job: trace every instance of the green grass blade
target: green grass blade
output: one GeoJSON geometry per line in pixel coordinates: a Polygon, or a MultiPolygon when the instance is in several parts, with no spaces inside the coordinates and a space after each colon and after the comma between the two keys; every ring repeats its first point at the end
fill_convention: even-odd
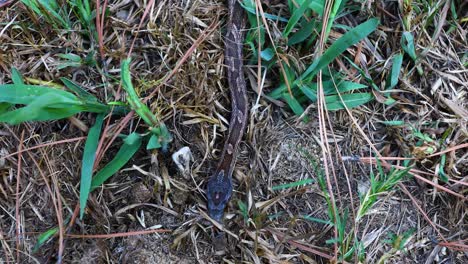
{"type": "Polygon", "coordinates": [[[402,126],[406,124],[406,122],[402,120],[389,120],[385,121],[380,121],[378,122],[386,125],[389,126],[402,126]]]}
{"type": "Polygon", "coordinates": [[[85,90],[80,86],[74,82],[64,77],[61,77],[60,79],[67,88],[75,93],[76,93],[77,96],[84,100],[89,101],[97,101],[97,98],[93,95],[85,90]]]}
{"type": "MultiPolygon", "coordinates": [[[[245,0],[239,4],[247,11],[247,12],[251,14],[256,15],[255,3],[251,0],[245,0]]],[[[264,13],[265,18],[268,19],[276,21],[287,22],[288,22],[288,19],[278,16],[267,13],[264,13]]]]}
{"type": "Polygon", "coordinates": [[[158,117],[151,112],[147,105],[142,102],[136,93],[131,80],[131,76],[129,67],[130,65],[130,58],[123,60],[121,64],[121,75],[123,87],[128,95],[127,99],[131,107],[145,122],[149,126],[152,133],[156,135],[163,148],[167,148],[168,144],[172,141],[172,137],[165,125],[158,117]]]}
{"type": "Polygon", "coordinates": [[[327,82],[323,82],[324,90],[325,95],[331,95],[339,93],[343,93],[361,89],[366,88],[367,88],[367,86],[363,84],[348,81],[344,81],[340,82],[336,85],[337,87],[335,88],[335,84],[331,81],[327,82]]]}
{"type": "Polygon", "coordinates": [[[68,60],[72,62],[81,63],[82,60],[80,56],[72,53],[64,54],[61,53],[56,55],[59,56],[57,57],[68,60]]]}
{"type": "Polygon", "coordinates": [[[325,220],[309,216],[306,215],[302,215],[302,219],[303,217],[304,219],[309,221],[323,224],[328,225],[335,225],[329,220],[325,220]]]}
{"type": "Polygon", "coordinates": [[[300,115],[304,113],[304,109],[296,99],[287,92],[285,92],[284,94],[283,92],[282,98],[285,100],[296,115],[300,115]]]}
{"type": "Polygon", "coordinates": [[[12,68],[11,71],[11,76],[13,83],[13,84],[24,85],[23,79],[21,74],[16,68],[12,68]]]}
{"type": "Polygon", "coordinates": [[[14,125],[28,121],[43,121],[60,119],[71,116],[79,112],[83,111],[82,107],[75,101],[55,93],[47,93],[35,98],[34,100],[24,107],[8,112],[0,114],[0,122],[5,122],[14,125]]]}
{"type": "Polygon", "coordinates": [[[50,229],[43,233],[39,235],[38,239],[34,247],[32,252],[34,253],[38,251],[39,248],[43,245],[51,238],[57,234],[59,230],[59,227],[55,227],[51,229],[50,229]]]}
{"type": "Polygon", "coordinates": [[[329,17],[326,30],[325,33],[325,40],[327,40],[332,26],[333,25],[336,18],[336,16],[340,7],[342,3],[342,1],[340,0],[335,0],[334,2],[333,0],[333,5],[331,11],[329,15],[329,17]]]}
{"type": "Polygon", "coordinates": [[[34,85],[29,85],[14,83],[16,84],[8,84],[0,85],[0,102],[6,102],[14,104],[28,104],[36,98],[45,94],[55,94],[60,96],[64,98],[68,98],[70,100],[77,100],[76,96],[68,92],[52,88],[42,86],[34,85]]]}
{"type": "Polygon", "coordinates": [[[293,188],[299,186],[312,183],[315,181],[312,179],[308,178],[306,179],[301,180],[294,182],[285,184],[274,186],[273,185],[272,190],[277,190],[293,188]]]}
{"type": "MultiPolygon", "coordinates": [[[[355,93],[353,94],[345,94],[341,95],[341,97],[344,103],[348,109],[357,107],[358,106],[362,105],[372,100],[374,96],[370,93],[355,93]]],[[[326,105],[328,110],[333,111],[337,110],[346,109],[345,108],[339,96],[337,95],[333,95],[331,96],[326,96],[325,99],[326,105]]]]}
{"type": "Polygon", "coordinates": [[[153,134],[150,138],[147,145],[146,149],[149,150],[160,148],[162,147],[162,145],[157,135],[153,134]]]}
{"type": "MultiPolygon", "coordinates": [[[[318,32],[320,32],[320,28],[318,28],[318,24],[316,20],[312,19],[308,22],[303,24],[303,25],[300,30],[299,30],[290,37],[287,44],[288,46],[292,46],[302,42],[307,39],[307,40],[311,39],[308,37],[313,34],[315,29],[318,32]]],[[[317,35],[314,35],[311,37],[315,39],[317,35]]]]}
{"type": "Polygon", "coordinates": [[[314,0],[310,2],[309,8],[315,12],[320,16],[322,16],[325,5],[325,0],[314,0]]]}
{"type": "Polygon", "coordinates": [[[362,40],[374,31],[377,27],[379,23],[378,19],[373,18],[357,26],[346,33],[331,45],[323,55],[315,62],[302,74],[301,79],[304,80],[310,80],[321,70],[333,61],[337,57],[343,53],[346,49],[362,40]]]}
{"type": "Polygon", "coordinates": [[[141,145],[142,141],[142,137],[137,133],[133,133],[124,138],[124,143],[119,150],[115,156],[113,160],[112,160],[93,177],[91,184],[91,191],[93,190],[102,184],[109,178],[123,167],[133,156],[137,152],[141,145]]]}
{"type": "Polygon", "coordinates": [[[6,112],[11,108],[11,104],[7,103],[0,103],[0,115],[6,112]]]}
{"type": "Polygon", "coordinates": [[[401,43],[402,47],[405,52],[414,60],[412,61],[416,61],[417,59],[416,50],[415,52],[414,38],[411,32],[405,32],[402,34],[401,43]]]}
{"type": "Polygon", "coordinates": [[[103,122],[105,114],[101,114],[97,116],[96,121],[89,131],[87,139],[85,144],[82,161],[81,175],[80,186],[80,219],[83,218],[89,194],[91,190],[91,186],[93,169],[95,161],[96,152],[101,132],[103,122]]]}
{"type": "Polygon", "coordinates": [[[129,67],[131,59],[124,59],[121,64],[121,71],[122,87],[124,88],[128,95],[127,99],[132,109],[144,120],[146,124],[152,127],[159,125],[158,119],[153,115],[149,109],[145,104],[141,102],[139,97],[135,91],[131,80],[131,76],[129,67]]]}
{"type": "Polygon", "coordinates": [[[294,11],[285,28],[283,32],[283,37],[287,38],[290,33],[294,28],[304,14],[305,12],[309,7],[311,0],[304,0],[304,1],[300,6],[299,8],[294,11]]]}
{"type": "Polygon", "coordinates": [[[393,63],[390,75],[390,80],[387,84],[387,89],[392,89],[396,86],[398,82],[399,74],[400,74],[403,60],[403,55],[400,53],[394,57],[393,62],[393,63]]]}
{"type": "Polygon", "coordinates": [[[275,53],[273,49],[272,48],[269,48],[262,50],[260,54],[261,58],[266,61],[270,61],[275,55],[275,53]]]}
{"type": "Polygon", "coordinates": [[[316,88],[317,84],[315,83],[311,83],[312,87],[304,84],[301,84],[300,83],[299,88],[306,96],[311,102],[316,102],[317,100],[317,90],[316,88]],[[315,88],[312,88],[313,87],[315,88]]]}

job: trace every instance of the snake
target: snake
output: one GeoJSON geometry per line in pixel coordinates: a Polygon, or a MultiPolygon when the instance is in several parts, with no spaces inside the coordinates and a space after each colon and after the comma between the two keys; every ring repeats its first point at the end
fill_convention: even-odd
{"type": "Polygon", "coordinates": [[[241,141],[246,127],[248,106],[246,87],[246,83],[243,72],[243,42],[244,38],[243,29],[245,25],[243,10],[237,0],[227,0],[228,6],[228,17],[225,38],[225,45],[224,60],[227,71],[227,81],[231,96],[231,114],[228,133],[225,142],[221,157],[215,171],[210,177],[208,181],[206,190],[208,215],[214,220],[221,224],[223,223],[224,210],[232,195],[233,189],[232,177],[238,153],[239,144],[241,141]]]}

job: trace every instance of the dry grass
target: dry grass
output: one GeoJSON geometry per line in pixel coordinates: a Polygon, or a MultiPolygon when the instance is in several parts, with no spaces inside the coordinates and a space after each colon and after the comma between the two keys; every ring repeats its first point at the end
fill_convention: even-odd
{"type": "MultiPolygon", "coordinates": [[[[105,102],[125,99],[119,83],[120,63],[129,51],[133,41],[131,72],[137,92],[147,100],[151,110],[159,113],[174,137],[168,153],[141,149],[131,161],[102,187],[91,194],[84,220],[76,219],[82,149],[87,131],[94,121],[94,114],[83,113],[67,119],[48,122],[31,122],[16,126],[0,124],[0,262],[47,263],[56,261],[98,263],[324,263],[339,256],[339,245],[330,239],[336,237],[335,225],[309,220],[314,218],[330,221],[326,197],[334,197],[337,215],[349,217],[345,224],[346,238],[357,238],[363,245],[365,262],[374,263],[385,259],[389,263],[468,263],[466,200],[468,181],[467,127],[468,115],[467,27],[466,16],[460,8],[457,21],[447,1],[413,2],[413,10],[401,11],[398,5],[406,1],[369,1],[359,5],[360,9],[339,19],[340,24],[354,26],[369,17],[379,17],[381,21],[378,31],[365,40],[349,49],[346,54],[369,75],[378,87],[384,88],[391,70],[391,56],[401,50],[400,40],[405,20],[414,36],[419,60],[415,62],[405,55],[398,85],[390,94],[398,103],[388,106],[382,103],[382,98],[355,109],[319,114],[320,105],[313,105],[306,111],[312,121],[305,123],[280,102],[258,93],[271,91],[282,77],[281,69],[271,70],[263,83],[256,62],[246,66],[246,75],[250,82],[249,99],[252,110],[235,172],[235,192],[227,212],[228,247],[222,256],[212,250],[210,224],[205,213],[204,184],[215,167],[228,126],[230,103],[223,62],[223,34],[226,11],[223,1],[174,1],[166,0],[147,6],[141,2],[117,1],[108,5],[109,13],[103,23],[102,40],[86,37],[82,23],[75,23],[70,31],[56,30],[18,1],[0,8],[0,84],[11,83],[10,67],[15,67],[31,82],[59,82],[60,76],[72,79],[105,102]],[[355,214],[360,204],[358,193],[369,190],[371,171],[376,173],[375,155],[386,165],[405,166],[401,158],[411,157],[413,177],[380,196],[368,214],[357,222],[355,214]],[[93,52],[98,64],[60,69],[64,61],[56,54],[70,52],[84,57],[93,52]],[[190,146],[193,158],[188,175],[180,172],[169,155],[184,146],[190,146]],[[400,235],[415,229],[402,250],[383,242],[390,233],[400,235]],[[61,227],[59,234],[33,253],[39,234],[57,226],[61,227]],[[276,189],[272,187],[311,178],[315,183],[292,188],[276,189]],[[324,174],[330,183],[325,191],[317,184],[324,174]],[[433,139],[419,146],[417,132],[433,139]],[[161,228],[168,232],[146,234],[137,232],[161,228]],[[446,184],[440,180],[439,172],[443,168],[449,180],[446,184]],[[388,126],[381,121],[403,121],[404,125],[388,126]],[[146,7],[148,14],[139,28],[146,7]],[[433,156],[425,153],[431,147],[433,156]]],[[[120,142],[110,140],[120,128],[125,133],[142,130],[143,125],[137,116],[107,118],[107,135],[103,146],[110,146],[103,154],[99,167],[105,165],[118,150],[120,142]]],[[[313,52],[286,48],[279,32],[286,24],[267,20],[271,41],[284,50],[290,62],[303,69],[312,61],[313,52]]],[[[355,81],[367,81],[341,57],[330,66],[355,81]]],[[[289,18],[287,6],[281,1],[265,1],[264,12],[289,18]]],[[[343,30],[333,28],[329,37],[334,41],[343,34],[343,30]]]]}

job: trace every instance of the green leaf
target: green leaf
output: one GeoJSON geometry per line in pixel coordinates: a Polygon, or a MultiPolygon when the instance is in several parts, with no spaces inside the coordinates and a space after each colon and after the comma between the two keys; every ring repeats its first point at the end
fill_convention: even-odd
{"type": "Polygon", "coordinates": [[[294,11],[285,28],[283,32],[283,37],[287,38],[290,33],[294,28],[304,14],[305,12],[308,8],[311,0],[304,0],[304,1],[300,6],[299,8],[294,11]]]}
{"type": "Polygon", "coordinates": [[[333,223],[329,220],[325,220],[313,217],[307,216],[308,215],[303,215],[302,217],[307,220],[310,221],[323,224],[328,225],[333,225],[333,223]]]}
{"type": "Polygon", "coordinates": [[[74,82],[64,77],[61,77],[60,79],[66,87],[72,91],[79,97],[83,100],[96,102],[98,101],[96,97],[90,93],[74,82]]]}
{"type": "Polygon", "coordinates": [[[282,97],[288,104],[292,110],[296,115],[301,115],[304,113],[304,109],[296,99],[287,92],[286,92],[284,93],[283,93],[282,97]]]}
{"type": "Polygon", "coordinates": [[[37,242],[33,249],[33,253],[36,253],[39,248],[44,244],[51,238],[56,235],[59,231],[59,228],[57,227],[50,229],[43,233],[39,235],[37,242]]]}
{"type": "Polygon", "coordinates": [[[5,122],[14,125],[28,121],[43,121],[60,119],[71,116],[79,112],[83,111],[83,109],[79,102],[73,100],[67,97],[62,96],[57,93],[47,93],[36,98],[26,106],[0,115],[0,122],[5,122]]]}
{"type": "Polygon", "coordinates": [[[399,74],[400,74],[403,60],[403,55],[400,53],[394,57],[393,62],[393,63],[390,75],[390,80],[388,84],[387,82],[387,89],[392,89],[396,86],[398,82],[399,74]]]}
{"type": "Polygon", "coordinates": [[[321,70],[333,61],[337,57],[343,53],[348,48],[353,45],[354,45],[366,37],[376,29],[379,23],[379,20],[374,18],[367,21],[357,26],[346,33],[331,45],[324,54],[313,63],[301,76],[301,80],[310,80],[321,70]]]}
{"type": "Polygon", "coordinates": [[[72,53],[65,54],[59,53],[61,54],[57,54],[58,57],[64,59],[66,59],[72,62],[79,63],[81,63],[82,60],[80,56],[72,53]]]}
{"type": "Polygon", "coordinates": [[[161,148],[162,145],[161,144],[159,141],[159,139],[157,135],[153,134],[150,138],[150,140],[148,142],[146,149],[149,150],[154,149],[161,148]]]}
{"type": "Polygon", "coordinates": [[[272,48],[268,48],[266,49],[261,51],[260,55],[262,59],[266,60],[264,61],[269,61],[273,58],[275,54],[272,48]]]}
{"type": "Polygon", "coordinates": [[[0,103],[0,115],[6,112],[11,108],[11,104],[7,103],[0,103]]]}
{"type": "Polygon", "coordinates": [[[414,136],[424,141],[429,142],[434,142],[434,140],[428,135],[419,131],[415,130],[414,129],[413,134],[414,136]]]}
{"type": "Polygon", "coordinates": [[[124,138],[124,143],[119,150],[113,159],[93,177],[91,185],[91,191],[95,189],[105,182],[109,178],[114,174],[120,170],[133,156],[137,152],[141,145],[142,141],[142,137],[137,133],[133,133],[124,138]]]}
{"type": "MultiPolygon", "coordinates": [[[[331,81],[324,81],[322,83],[325,95],[335,95],[339,93],[341,94],[347,92],[362,89],[368,86],[361,84],[347,81],[343,81],[337,84],[335,89],[335,84],[331,81]]],[[[310,83],[310,86],[303,83],[299,83],[299,89],[313,102],[317,102],[317,89],[318,91],[317,83],[310,83]]]]}
{"type": "Polygon", "coordinates": [[[81,66],[81,63],[71,62],[61,62],[58,66],[57,64],[57,69],[60,70],[70,67],[72,67],[76,68],[81,66]]]}
{"type": "MultiPolygon", "coordinates": [[[[256,12],[255,5],[252,0],[244,0],[240,5],[249,13],[256,15],[256,12]]],[[[276,21],[287,22],[288,22],[288,19],[270,14],[266,13],[264,13],[265,18],[268,19],[276,21]]]]}
{"type": "Polygon", "coordinates": [[[380,121],[380,123],[390,126],[401,126],[405,125],[405,122],[402,120],[391,120],[387,121],[380,121]]]}
{"type": "Polygon", "coordinates": [[[339,0],[334,0],[333,3],[331,10],[331,12],[329,12],[329,17],[326,30],[325,33],[325,40],[327,40],[332,26],[333,25],[336,18],[337,14],[340,9],[340,8],[343,3],[343,1],[339,0]]]}
{"type": "Polygon", "coordinates": [[[402,47],[405,52],[414,60],[412,61],[416,61],[417,57],[415,49],[413,34],[412,36],[411,32],[405,32],[402,34],[401,43],[402,47]]]}
{"type": "Polygon", "coordinates": [[[23,104],[25,105],[30,103],[38,97],[47,94],[55,94],[64,98],[71,100],[77,100],[76,96],[70,93],[65,91],[38,85],[30,85],[20,84],[14,83],[16,84],[6,84],[0,85],[0,102],[6,102],[14,104],[23,104]]]}
{"type": "Polygon", "coordinates": [[[317,101],[317,85],[316,83],[312,83],[312,84],[314,88],[312,88],[309,86],[304,84],[300,84],[299,87],[300,90],[308,97],[310,101],[315,102],[317,101]]]}
{"type": "Polygon", "coordinates": [[[336,85],[337,87],[335,88],[335,84],[331,81],[329,82],[325,82],[323,83],[325,96],[326,95],[331,95],[339,93],[343,93],[361,89],[366,88],[367,88],[367,85],[362,84],[348,81],[344,81],[340,82],[336,85]]]}
{"type": "MultiPolygon", "coordinates": [[[[348,109],[357,107],[358,106],[362,105],[372,100],[374,96],[370,93],[356,93],[352,94],[344,94],[340,96],[348,109]]],[[[331,111],[345,109],[345,108],[339,96],[337,95],[333,95],[331,96],[326,96],[325,99],[327,109],[331,111]]]]}
{"type": "Polygon", "coordinates": [[[440,178],[443,182],[448,183],[448,177],[444,171],[444,169],[446,161],[446,154],[442,154],[441,157],[439,169],[439,174],[440,178]]]}
{"type": "Polygon", "coordinates": [[[105,114],[101,114],[97,116],[95,123],[89,131],[87,139],[85,144],[82,161],[81,175],[80,186],[80,219],[83,218],[89,194],[91,190],[92,175],[95,161],[96,153],[101,132],[103,122],[105,114]]]}
{"type": "Polygon", "coordinates": [[[238,204],[239,210],[240,210],[245,222],[247,222],[248,218],[248,210],[247,206],[243,201],[239,200],[238,199],[238,204]]]}
{"type": "Polygon", "coordinates": [[[14,84],[23,85],[24,85],[23,79],[20,72],[15,68],[13,67],[11,70],[11,77],[14,84]]]}
{"type": "Polygon", "coordinates": [[[312,183],[315,181],[312,179],[308,178],[306,179],[301,180],[294,182],[285,184],[274,186],[273,185],[272,190],[278,190],[292,188],[303,185],[312,183]]]}
{"type": "MultiPolygon", "coordinates": [[[[315,30],[320,33],[320,28],[316,28],[318,27],[318,23],[315,19],[311,19],[309,22],[303,23],[303,25],[300,30],[299,30],[290,37],[287,44],[288,46],[292,46],[304,41],[304,40],[308,39],[311,34],[314,33],[314,29],[315,30]]],[[[317,35],[316,34],[312,37],[315,39],[317,35]]]]}

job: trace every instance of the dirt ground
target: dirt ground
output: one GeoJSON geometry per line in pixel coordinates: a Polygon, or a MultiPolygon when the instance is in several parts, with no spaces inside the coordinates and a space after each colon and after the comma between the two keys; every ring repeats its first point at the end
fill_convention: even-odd
{"type": "MultiPolygon", "coordinates": [[[[55,263],[62,247],[63,263],[329,263],[327,256],[334,256],[334,226],[330,224],[328,198],[319,183],[325,171],[316,104],[307,109],[309,123],[293,114],[285,105],[262,95],[258,101],[256,67],[246,58],[250,108],[249,124],[241,146],[234,175],[234,194],[226,212],[227,246],[222,254],[213,250],[212,237],[213,227],[206,217],[205,183],[216,166],[228,128],[230,101],[223,63],[223,39],[226,11],[224,1],[156,1],[138,35],[132,55],[131,73],[140,95],[148,95],[186,53],[195,41],[213,23],[221,22],[194,51],[170,80],[162,86],[149,103],[152,110],[159,112],[174,138],[166,152],[141,149],[117,174],[90,195],[85,217],[69,228],[61,246],[57,235],[50,238],[37,250],[33,250],[41,234],[58,226],[58,219],[68,222],[78,204],[82,154],[87,129],[94,124],[95,114],[82,113],[68,119],[46,122],[30,122],[15,126],[0,123],[0,263],[14,263],[19,249],[20,263],[55,263]],[[170,156],[183,147],[189,147],[193,157],[186,172],[180,170],[170,156]],[[90,238],[68,235],[125,234],[117,237],[90,238]],[[165,232],[135,235],[130,232],[161,228],[165,232]],[[310,179],[306,184],[289,188],[276,188],[282,185],[310,179]],[[17,151],[39,146],[22,153],[20,168],[17,151]],[[71,139],[68,143],[46,144],[71,139]],[[21,237],[15,237],[19,226],[21,237]]],[[[400,102],[390,107],[375,101],[349,111],[329,112],[329,128],[325,135],[333,159],[328,164],[333,192],[339,213],[349,217],[343,224],[347,237],[357,236],[365,253],[362,263],[376,263],[388,255],[385,263],[468,263],[467,193],[468,157],[465,148],[456,148],[468,143],[467,114],[468,71],[455,55],[467,52],[466,21],[463,27],[447,33],[444,28],[421,64],[425,75],[405,63],[405,71],[412,72],[402,79],[393,96],[400,102]],[[359,195],[370,189],[370,173],[378,170],[360,157],[374,157],[364,134],[385,157],[415,157],[424,146],[416,146],[417,139],[409,127],[383,125],[384,120],[401,120],[443,144],[436,152],[447,149],[445,171],[451,180],[444,184],[436,173],[440,168],[440,155],[416,159],[410,163],[426,181],[409,176],[402,181],[404,188],[396,187],[380,196],[367,215],[356,224],[354,215],[360,203],[359,195]],[[400,235],[411,232],[409,240],[401,251],[385,241],[391,233],[400,235]],[[463,199],[429,184],[433,183],[457,194],[463,199]],[[466,246],[461,249],[448,243],[466,246]]],[[[72,51],[84,57],[96,48],[81,33],[80,23],[71,32],[60,35],[52,28],[44,27],[20,1],[0,9],[0,84],[11,83],[11,67],[17,68],[26,79],[58,82],[60,77],[70,78],[104,101],[112,101],[124,94],[119,92],[120,60],[125,58],[147,1],[116,1],[110,4],[106,21],[105,50],[108,73],[118,81],[108,81],[105,89],[100,70],[91,66],[61,68],[57,54],[72,51]]],[[[393,50],[396,22],[373,4],[366,4],[352,15],[381,17],[382,25],[378,33],[369,38],[372,43],[385,43],[376,53],[384,59],[375,61],[377,78],[386,79],[389,69],[385,62],[393,50]]],[[[285,4],[280,1],[266,1],[265,12],[289,17],[285,4]]],[[[98,168],[102,168],[117,152],[122,141],[118,139],[107,151],[98,168]]],[[[264,91],[271,91],[281,79],[279,71],[267,76],[264,91]]],[[[142,122],[135,116],[122,133],[143,132],[142,122]]],[[[387,12],[398,18],[397,2],[383,1],[387,12]]],[[[421,44],[417,51],[430,41],[432,35],[419,32],[416,37],[421,44]]],[[[122,118],[116,117],[111,119],[110,128],[116,128],[122,118]]],[[[289,54],[307,62],[293,50],[289,54]]],[[[270,21],[272,28],[283,26],[270,21]]],[[[403,162],[396,160],[393,165],[403,166],[403,162]]],[[[344,16],[342,23],[353,21],[344,16]]]]}

